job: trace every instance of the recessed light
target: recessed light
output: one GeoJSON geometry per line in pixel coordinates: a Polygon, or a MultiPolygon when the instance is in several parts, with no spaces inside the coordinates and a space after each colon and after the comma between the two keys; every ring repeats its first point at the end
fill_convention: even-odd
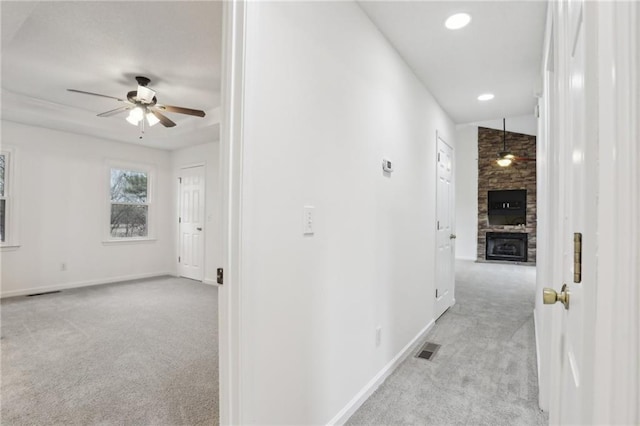
{"type": "Polygon", "coordinates": [[[471,19],[470,15],[466,13],[458,13],[450,16],[445,22],[446,28],[453,30],[461,29],[470,23],[471,19]]]}
{"type": "Polygon", "coordinates": [[[494,98],[494,94],[490,93],[486,93],[478,96],[477,99],[481,101],[486,101],[490,100],[494,98]]]}

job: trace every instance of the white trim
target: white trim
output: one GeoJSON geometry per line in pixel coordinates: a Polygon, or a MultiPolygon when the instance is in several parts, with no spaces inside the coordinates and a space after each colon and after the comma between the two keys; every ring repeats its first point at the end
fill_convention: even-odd
{"type": "Polygon", "coordinates": [[[210,285],[218,287],[220,286],[215,279],[205,278],[202,282],[203,284],[210,285]]]}
{"type": "Polygon", "coordinates": [[[598,390],[593,399],[593,424],[640,424],[640,367],[637,362],[640,357],[640,292],[637,287],[640,280],[640,243],[637,237],[640,230],[640,174],[637,169],[640,164],[637,118],[640,113],[640,67],[638,53],[640,35],[638,31],[640,8],[637,2],[598,2],[596,6],[598,19],[597,50],[600,56],[598,73],[599,93],[599,115],[598,232],[597,297],[594,315],[597,320],[595,327],[596,343],[594,350],[594,388],[598,390]]]}
{"type": "Polygon", "coordinates": [[[82,287],[86,287],[119,282],[123,282],[142,279],[166,276],[176,276],[170,272],[156,272],[152,273],[138,274],[90,280],[80,281],[70,283],[42,286],[26,289],[6,291],[0,294],[0,298],[19,296],[44,292],[69,289],[82,287]]]}
{"type": "Polygon", "coordinates": [[[137,238],[131,237],[133,238],[125,238],[115,239],[103,240],[102,243],[104,245],[114,245],[144,243],[154,243],[158,240],[155,238],[137,238]]]}
{"type": "Polygon", "coordinates": [[[352,400],[329,421],[326,425],[344,425],[349,419],[376,390],[399,366],[419,345],[426,336],[429,331],[435,326],[435,320],[431,320],[404,348],[375,375],[352,399],[352,400]]]}
{"type": "MultiPolygon", "coordinates": [[[[242,367],[243,353],[242,340],[244,336],[241,320],[242,316],[241,234],[243,142],[244,74],[246,31],[246,4],[244,0],[223,1],[221,122],[220,155],[222,248],[222,263],[225,273],[225,283],[219,289],[219,383],[220,389],[219,408],[221,425],[232,425],[243,424],[242,395],[242,367]]],[[[251,353],[244,353],[245,357],[252,357],[251,353]]]]}
{"type": "Polygon", "coordinates": [[[477,260],[477,256],[473,257],[463,256],[459,256],[461,257],[455,257],[455,260],[471,261],[475,261],[474,262],[477,260]]]}
{"type": "MultiPolygon", "coordinates": [[[[533,311],[534,323],[534,333],[536,353],[536,361],[537,371],[538,385],[540,388],[540,370],[541,372],[540,365],[540,354],[539,325],[535,307],[533,311]]],[[[541,410],[547,411],[548,407],[543,407],[543,402],[540,398],[540,392],[538,398],[538,405],[541,410]]]]}

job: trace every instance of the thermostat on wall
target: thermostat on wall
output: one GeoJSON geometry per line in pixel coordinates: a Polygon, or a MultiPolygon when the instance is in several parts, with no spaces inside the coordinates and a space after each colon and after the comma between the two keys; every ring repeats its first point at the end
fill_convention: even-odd
{"type": "Polygon", "coordinates": [[[389,160],[385,158],[384,157],[382,161],[383,171],[391,173],[393,170],[392,162],[389,160]]]}

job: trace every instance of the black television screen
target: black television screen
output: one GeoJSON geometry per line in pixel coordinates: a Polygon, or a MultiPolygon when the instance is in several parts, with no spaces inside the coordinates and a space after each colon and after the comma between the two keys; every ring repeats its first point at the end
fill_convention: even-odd
{"type": "Polygon", "coordinates": [[[498,190],[488,191],[488,219],[490,225],[526,225],[526,213],[527,197],[526,190],[498,190]]]}

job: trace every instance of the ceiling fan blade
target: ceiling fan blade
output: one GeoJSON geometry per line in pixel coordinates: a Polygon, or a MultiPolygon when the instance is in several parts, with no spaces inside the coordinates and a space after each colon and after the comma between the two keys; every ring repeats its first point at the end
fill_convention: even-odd
{"type": "Polygon", "coordinates": [[[166,116],[162,114],[154,108],[149,108],[148,110],[157,118],[158,118],[163,126],[168,127],[172,127],[176,126],[176,123],[175,123],[167,117],[166,116]]]}
{"type": "Polygon", "coordinates": [[[524,161],[535,162],[536,160],[536,158],[524,157],[515,157],[514,161],[524,161]]]}
{"type": "Polygon", "coordinates": [[[187,108],[168,105],[157,105],[157,107],[166,111],[196,116],[200,117],[204,117],[206,115],[204,111],[187,108]]]}
{"type": "Polygon", "coordinates": [[[125,106],[121,107],[108,111],[98,114],[96,115],[99,117],[109,117],[134,108],[134,105],[128,105],[130,106],[125,106]]]}
{"type": "Polygon", "coordinates": [[[107,95],[104,95],[90,92],[73,89],[67,89],[68,91],[78,93],[95,96],[103,97],[117,100],[122,102],[126,100],[119,98],[107,95]]]}

